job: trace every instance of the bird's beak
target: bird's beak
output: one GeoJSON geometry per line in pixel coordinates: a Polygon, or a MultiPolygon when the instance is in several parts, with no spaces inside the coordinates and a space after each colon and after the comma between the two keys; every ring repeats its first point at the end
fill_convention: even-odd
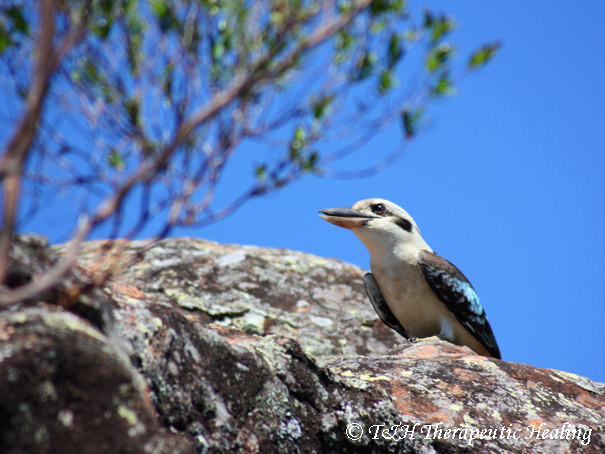
{"type": "Polygon", "coordinates": [[[321,218],[333,224],[341,227],[350,229],[363,226],[369,219],[378,218],[379,216],[365,213],[349,208],[332,208],[319,211],[321,218]]]}

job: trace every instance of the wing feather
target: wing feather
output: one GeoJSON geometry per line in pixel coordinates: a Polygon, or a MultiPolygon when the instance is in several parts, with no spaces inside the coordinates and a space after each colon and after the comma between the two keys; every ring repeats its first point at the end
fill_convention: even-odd
{"type": "Polygon", "coordinates": [[[419,267],[427,283],[436,295],[455,316],[458,321],[478,340],[482,343],[493,356],[500,359],[501,355],[494,335],[478,296],[470,282],[457,267],[445,259],[434,253],[421,249],[416,256],[419,267]]]}
{"type": "Polygon", "coordinates": [[[366,273],[364,276],[364,283],[366,292],[371,303],[377,314],[384,323],[389,327],[394,330],[405,338],[410,339],[406,331],[391,311],[379,288],[377,283],[372,273],[366,273]]]}

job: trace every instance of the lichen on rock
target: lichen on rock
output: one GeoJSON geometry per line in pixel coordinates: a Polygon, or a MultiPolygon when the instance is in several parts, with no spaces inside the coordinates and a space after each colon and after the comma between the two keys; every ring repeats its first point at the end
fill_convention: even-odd
{"type": "MultiPolygon", "coordinates": [[[[143,242],[128,243],[119,258],[104,254],[103,242],[85,243],[79,266],[45,295],[0,311],[0,452],[63,452],[67,445],[72,452],[141,452],[156,453],[265,452],[490,453],[513,452],[604,453],[605,385],[571,374],[477,356],[468,349],[440,341],[406,342],[381,324],[364,297],[361,269],[339,261],[291,251],[217,244],[197,239],[183,238],[162,240],[139,261],[103,288],[94,287],[90,278],[104,261],[128,260],[140,254],[143,242]]],[[[16,239],[12,253],[10,285],[21,285],[53,264],[65,246],[51,248],[37,237],[16,239]]]]}

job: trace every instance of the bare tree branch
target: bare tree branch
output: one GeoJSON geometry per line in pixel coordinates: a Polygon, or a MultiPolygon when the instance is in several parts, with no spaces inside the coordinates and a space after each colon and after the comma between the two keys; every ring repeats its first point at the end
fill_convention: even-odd
{"type": "Polygon", "coordinates": [[[84,19],[76,30],[65,39],[57,49],[52,46],[55,35],[55,25],[54,21],[56,4],[55,0],[40,1],[40,33],[38,37],[36,48],[36,61],[34,71],[34,78],[27,96],[27,107],[15,132],[4,151],[0,164],[0,177],[3,187],[3,224],[0,236],[0,283],[4,280],[7,270],[12,237],[14,232],[21,181],[24,164],[28,156],[33,141],[36,135],[41,114],[52,76],[58,67],[62,57],[81,37],[85,28],[84,19]]]}
{"type": "MultiPolygon", "coordinates": [[[[425,12],[418,26],[402,2],[311,0],[303,2],[220,2],[211,8],[205,3],[163,2],[159,6],[148,2],[74,2],[76,7],[85,5],[89,19],[70,27],[72,11],[56,10],[53,1],[39,0],[43,28],[38,42],[27,41],[22,51],[36,47],[38,58],[24,114],[0,164],[5,194],[4,214],[5,226],[0,237],[0,276],[5,273],[22,179],[46,191],[31,191],[38,200],[29,202],[34,212],[43,196],[57,197],[62,183],[68,185],[67,194],[77,193],[79,220],[63,258],[47,273],[16,289],[0,289],[0,306],[27,299],[52,287],[75,264],[82,242],[93,232],[108,230],[110,238],[135,237],[160,216],[159,237],[167,235],[174,226],[204,226],[226,217],[252,198],[274,191],[309,173],[357,178],[377,172],[401,156],[401,146],[378,162],[354,172],[333,172],[327,165],[354,152],[396,120],[403,121],[406,142],[415,135],[424,103],[451,90],[451,46],[443,40],[453,24],[446,16],[425,12]],[[227,164],[246,143],[254,146],[250,174],[241,181],[242,191],[230,201],[218,203],[214,196],[228,180],[227,164]],[[416,59],[422,78],[412,77],[407,90],[397,90],[396,64],[418,42],[427,44],[416,59]],[[140,191],[142,198],[133,215],[131,197],[140,191]],[[30,148],[36,159],[23,171],[30,148]],[[56,84],[61,90],[48,90],[54,72],[56,84]],[[54,108],[41,111],[47,96],[54,108]],[[256,146],[266,151],[259,161],[256,146]],[[53,16],[60,29],[52,32],[53,16]],[[81,40],[88,22],[91,31],[81,40]],[[61,57],[78,43],[65,59],[61,57]]],[[[5,51],[0,60],[16,77],[21,74],[5,51]]],[[[99,275],[100,283],[118,271],[111,263],[99,275]]],[[[32,52],[20,52],[21,61],[27,61],[32,52]]]]}
{"type": "MultiPolygon", "coordinates": [[[[71,268],[77,259],[81,244],[94,227],[114,214],[135,185],[146,181],[164,166],[182,142],[198,127],[217,115],[224,107],[232,102],[253,84],[269,80],[286,70],[303,53],[317,46],[351,22],[358,12],[368,6],[372,0],[361,0],[347,13],[331,19],[322,24],[312,33],[304,39],[271,69],[265,69],[273,55],[269,54],[263,56],[252,66],[256,70],[239,75],[229,87],[214,95],[212,99],[179,126],[173,139],[154,159],[144,161],[139,168],[107,199],[102,203],[94,215],[80,224],[63,259],[46,274],[30,283],[11,291],[0,291],[0,305],[5,306],[34,296],[47,290],[71,268]]],[[[61,55],[69,48],[64,44],[59,51],[45,50],[52,58],[48,60],[42,59],[39,65],[44,71],[42,77],[38,74],[36,88],[34,110],[23,118],[28,128],[23,132],[17,132],[16,137],[23,144],[15,152],[9,145],[9,150],[16,158],[17,168],[10,174],[19,180],[27,152],[31,144],[50,77],[59,63],[61,55]]],[[[46,22],[51,21],[53,9],[43,0],[41,13],[46,22]]],[[[8,260],[12,230],[7,233],[3,231],[2,243],[6,242],[6,250],[2,251],[8,260]]],[[[4,222],[15,219],[17,194],[13,191],[10,217],[6,217],[4,222]]],[[[220,219],[244,202],[241,198],[227,210],[221,212],[220,219]]],[[[52,38],[52,21],[43,33],[46,38],[52,38]]],[[[41,39],[48,46],[53,39],[41,39]]],[[[4,185],[9,190],[14,188],[4,185]]],[[[3,170],[8,165],[2,165],[3,170]]]]}

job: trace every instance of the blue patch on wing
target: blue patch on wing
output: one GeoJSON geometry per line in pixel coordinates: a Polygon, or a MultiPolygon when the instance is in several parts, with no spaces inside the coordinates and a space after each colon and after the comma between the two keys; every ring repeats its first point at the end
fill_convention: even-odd
{"type": "Polygon", "coordinates": [[[471,287],[469,283],[463,282],[453,277],[448,277],[447,280],[448,282],[453,281],[455,289],[462,294],[467,305],[470,310],[474,315],[473,319],[478,323],[484,323],[485,320],[484,311],[477,294],[473,288],[471,287]]]}
{"type": "Polygon", "coordinates": [[[417,254],[418,265],[426,281],[435,294],[455,316],[461,324],[467,328],[477,339],[481,341],[494,357],[501,358],[498,346],[478,296],[471,284],[458,268],[443,258],[432,252],[421,250],[417,254]]]}
{"type": "Polygon", "coordinates": [[[431,277],[432,288],[440,299],[447,299],[453,302],[457,305],[464,306],[472,313],[468,315],[477,323],[484,323],[485,319],[484,311],[477,294],[469,282],[461,280],[450,274],[445,270],[439,269],[432,265],[426,265],[425,270],[426,274],[431,277]]]}

